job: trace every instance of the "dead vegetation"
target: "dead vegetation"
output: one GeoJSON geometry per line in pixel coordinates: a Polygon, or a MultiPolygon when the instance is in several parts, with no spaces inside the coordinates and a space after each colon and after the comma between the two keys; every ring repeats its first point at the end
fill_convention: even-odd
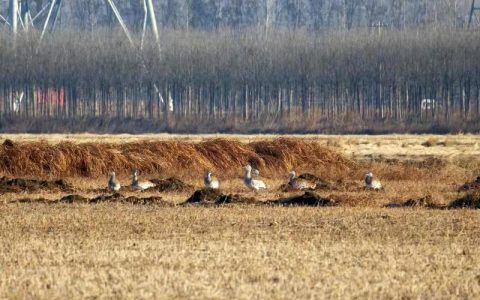
{"type": "MultiPolygon", "coordinates": [[[[357,160],[345,171],[335,171],[335,162],[317,166],[292,167],[313,180],[317,177],[331,184],[331,188],[303,193],[279,192],[278,187],[285,182],[287,173],[262,168],[269,190],[255,194],[245,189],[239,173],[221,173],[221,190],[202,190],[203,182],[196,174],[147,174],[144,178],[168,178],[174,175],[195,189],[171,192],[154,190],[142,192],[126,190],[114,195],[91,189],[105,185],[106,179],[79,177],[66,178],[77,194],[48,190],[30,191],[27,198],[23,193],[0,195],[0,268],[2,272],[0,283],[0,298],[97,298],[101,295],[111,298],[209,298],[241,299],[272,298],[367,298],[440,298],[444,295],[456,295],[465,298],[478,298],[480,289],[477,266],[480,223],[480,197],[475,189],[458,191],[458,187],[479,175],[478,163],[473,159],[461,160],[414,158],[410,156],[403,160],[389,161],[385,159],[357,160]],[[365,172],[372,170],[387,187],[381,192],[368,191],[361,188],[365,172]],[[384,209],[385,205],[392,202],[401,209],[384,209]]],[[[257,155],[271,159],[288,156],[268,150],[257,155]]],[[[130,170],[120,177],[122,184],[130,182],[130,170]]],[[[309,161],[308,155],[304,160],[297,159],[293,164],[309,161]]],[[[125,147],[119,138],[117,150],[125,147]]],[[[249,148],[252,141],[244,142],[249,148]]]]}
{"type": "MultiPolygon", "coordinates": [[[[52,177],[56,174],[74,174],[67,178],[73,185],[68,184],[65,180],[42,180],[22,178],[9,179],[5,176],[0,182],[0,190],[14,192],[27,192],[32,195],[24,202],[42,202],[44,198],[52,200],[52,195],[45,197],[41,193],[70,193],[74,190],[87,200],[74,197],[62,200],[67,203],[130,202],[140,203],[159,200],[141,200],[150,197],[161,197],[171,204],[196,203],[203,205],[216,205],[232,203],[249,204],[275,203],[281,205],[335,205],[347,207],[409,207],[442,208],[459,197],[457,193],[459,183],[479,173],[480,164],[471,158],[450,160],[441,157],[399,158],[360,160],[349,159],[341,153],[341,149],[329,147],[312,136],[308,138],[281,138],[269,137],[264,140],[253,138],[195,138],[154,140],[128,139],[128,143],[115,142],[111,143],[84,140],[80,143],[69,141],[48,142],[16,141],[8,138],[0,147],[0,168],[5,173],[33,173],[39,178],[52,177]],[[241,169],[247,162],[259,169],[269,188],[266,192],[253,195],[245,188],[241,179],[241,169]],[[290,170],[303,171],[299,177],[316,184],[316,190],[299,196],[286,183],[287,175],[290,170]],[[98,178],[105,178],[105,171],[111,168],[120,173],[121,193],[128,196],[113,198],[104,188],[106,181],[99,182],[98,178]],[[131,169],[138,169],[157,186],[147,190],[139,197],[137,192],[129,188],[131,169]],[[201,190],[203,186],[202,176],[206,168],[218,173],[223,192],[201,190]],[[363,188],[363,180],[365,173],[371,171],[385,184],[385,190],[378,192],[368,191],[363,188]],[[91,184],[85,185],[81,182],[89,180],[91,184]],[[34,197],[34,193],[40,193],[39,197],[34,197]]],[[[474,191],[478,186],[478,179],[461,186],[460,191],[474,191]]],[[[359,137],[357,141],[343,141],[341,145],[364,145],[370,142],[364,137],[359,137]]],[[[458,141],[453,137],[448,137],[451,146],[458,141]]],[[[17,199],[16,195],[9,194],[14,199],[4,199],[4,203],[17,199]]],[[[56,196],[53,203],[62,201],[56,196]]],[[[419,145],[423,142],[422,138],[416,141],[419,145]]],[[[461,144],[469,141],[464,139],[461,144]]]]}
{"type": "Polygon", "coordinates": [[[45,142],[17,143],[7,139],[0,147],[0,172],[17,176],[51,176],[64,177],[69,176],[98,177],[105,176],[108,172],[113,170],[120,174],[130,174],[132,169],[139,169],[145,174],[179,174],[189,176],[203,174],[204,170],[208,169],[218,173],[229,175],[236,173],[248,162],[266,174],[284,173],[290,170],[293,166],[304,167],[314,166],[328,170],[346,171],[355,166],[353,162],[337,152],[313,142],[306,141],[299,139],[280,138],[270,141],[256,141],[249,143],[242,143],[237,140],[225,139],[216,139],[198,143],[192,143],[185,141],[136,142],[123,144],[91,143],[77,144],[69,142],[63,142],[53,145],[45,142]]]}
{"type": "Polygon", "coordinates": [[[332,295],[342,299],[360,298],[377,299],[443,298],[447,295],[460,298],[478,299],[480,295],[480,281],[478,270],[480,259],[478,252],[480,223],[478,210],[418,210],[332,207],[327,209],[312,207],[242,206],[156,208],[149,206],[101,203],[97,205],[7,205],[0,208],[0,264],[2,272],[0,283],[0,299],[54,299],[96,297],[119,298],[190,298],[251,299],[323,299],[332,295]]]}

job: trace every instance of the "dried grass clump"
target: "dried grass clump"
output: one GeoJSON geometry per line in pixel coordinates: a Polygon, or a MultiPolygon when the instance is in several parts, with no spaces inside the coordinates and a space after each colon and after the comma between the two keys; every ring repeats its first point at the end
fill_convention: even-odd
{"type": "Polygon", "coordinates": [[[145,174],[161,173],[171,175],[196,177],[201,175],[207,169],[229,176],[241,172],[241,168],[248,162],[256,168],[261,169],[263,174],[285,173],[293,168],[301,168],[331,170],[338,172],[346,172],[356,165],[353,162],[337,152],[313,142],[290,138],[281,138],[270,141],[259,141],[248,143],[242,143],[236,140],[222,139],[216,139],[198,143],[179,141],[138,142],[122,144],[96,143],[75,144],[70,142],[62,142],[54,145],[43,142],[26,143],[18,144],[8,140],[0,146],[0,172],[18,176],[72,176],[95,177],[105,176],[109,171],[115,171],[119,174],[129,175],[132,169],[139,169],[145,174]]]}
{"type": "Polygon", "coordinates": [[[439,140],[436,138],[429,138],[428,140],[423,143],[422,142],[422,146],[429,147],[431,147],[439,145],[439,140]]]}

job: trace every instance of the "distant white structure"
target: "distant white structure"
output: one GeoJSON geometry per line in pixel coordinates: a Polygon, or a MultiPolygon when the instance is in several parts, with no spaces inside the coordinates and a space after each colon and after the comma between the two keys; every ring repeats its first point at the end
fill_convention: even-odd
{"type": "Polygon", "coordinates": [[[20,112],[21,105],[23,101],[24,96],[24,92],[21,92],[19,95],[17,94],[14,99],[13,102],[12,108],[14,113],[17,114],[20,112]]]}
{"type": "Polygon", "coordinates": [[[437,104],[435,99],[422,99],[421,104],[421,110],[424,111],[429,110],[433,110],[435,109],[437,104]]]}
{"type": "Polygon", "coordinates": [[[174,103],[170,90],[168,93],[168,110],[169,112],[173,112],[174,110],[174,103]]]}
{"type": "Polygon", "coordinates": [[[256,180],[252,178],[252,170],[254,174],[258,176],[259,175],[259,171],[255,169],[252,169],[251,165],[249,163],[246,167],[245,165],[244,183],[248,188],[256,192],[262,189],[266,189],[266,185],[264,182],[260,180],[256,180]]]}
{"type": "Polygon", "coordinates": [[[366,174],[364,181],[365,181],[365,187],[368,189],[376,190],[380,190],[382,189],[382,185],[380,181],[375,179],[373,173],[369,172],[371,173],[366,174]]]}
{"type": "Polygon", "coordinates": [[[214,189],[218,189],[219,187],[219,181],[215,178],[214,178],[212,173],[211,171],[207,171],[205,174],[204,179],[204,183],[206,188],[214,189]]]}
{"type": "Polygon", "coordinates": [[[145,181],[141,182],[138,180],[138,170],[134,170],[133,172],[132,179],[131,187],[136,190],[144,191],[145,190],[150,188],[155,187],[155,184],[149,181],[145,181]]]}

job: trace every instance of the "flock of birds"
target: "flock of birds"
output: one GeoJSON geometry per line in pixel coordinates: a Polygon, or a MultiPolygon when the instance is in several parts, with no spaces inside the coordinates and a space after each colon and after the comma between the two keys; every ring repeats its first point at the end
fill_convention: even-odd
{"type": "MultiPolygon", "coordinates": [[[[255,192],[260,190],[267,189],[266,183],[261,180],[252,178],[252,176],[259,176],[260,172],[249,164],[244,167],[244,173],[243,182],[246,187],[255,192]]],[[[295,170],[289,173],[288,184],[295,190],[316,189],[316,184],[308,180],[297,177],[295,170]]],[[[139,181],[138,177],[139,173],[138,170],[134,170],[132,176],[132,181],[130,187],[135,190],[142,191],[156,186],[153,182],[147,181],[139,181]]],[[[364,180],[364,185],[366,189],[375,190],[380,190],[383,188],[381,182],[373,177],[375,176],[371,172],[366,174],[364,180]]],[[[215,178],[211,171],[206,171],[204,178],[204,184],[205,188],[215,189],[219,189],[220,185],[219,180],[215,178]]],[[[109,191],[118,192],[121,188],[121,184],[117,178],[115,172],[109,172],[108,187],[109,191]]]]}

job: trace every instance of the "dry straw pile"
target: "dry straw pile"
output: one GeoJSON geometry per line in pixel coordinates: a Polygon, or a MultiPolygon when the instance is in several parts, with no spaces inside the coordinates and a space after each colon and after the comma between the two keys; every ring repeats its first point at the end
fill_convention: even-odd
{"type": "Polygon", "coordinates": [[[7,140],[0,146],[0,172],[14,176],[38,176],[63,177],[74,176],[95,177],[104,176],[110,171],[115,171],[119,174],[127,175],[134,169],[139,169],[144,174],[154,174],[188,176],[197,176],[208,169],[223,175],[238,175],[244,165],[248,163],[261,170],[263,175],[267,176],[285,172],[293,168],[328,171],[333,169],[337,172],[348,171],[354,166],[353,162],[337,152],[313,142],[289,138],[281,138],[270,141],[258,141],[246,143],[228,139],[216,139],[198,143],[183,141],[138,142],[122,144],[94,143],[77,144],[65,142],[54,145],[45,142],[23,143],[17,143],[7,140]]]}

